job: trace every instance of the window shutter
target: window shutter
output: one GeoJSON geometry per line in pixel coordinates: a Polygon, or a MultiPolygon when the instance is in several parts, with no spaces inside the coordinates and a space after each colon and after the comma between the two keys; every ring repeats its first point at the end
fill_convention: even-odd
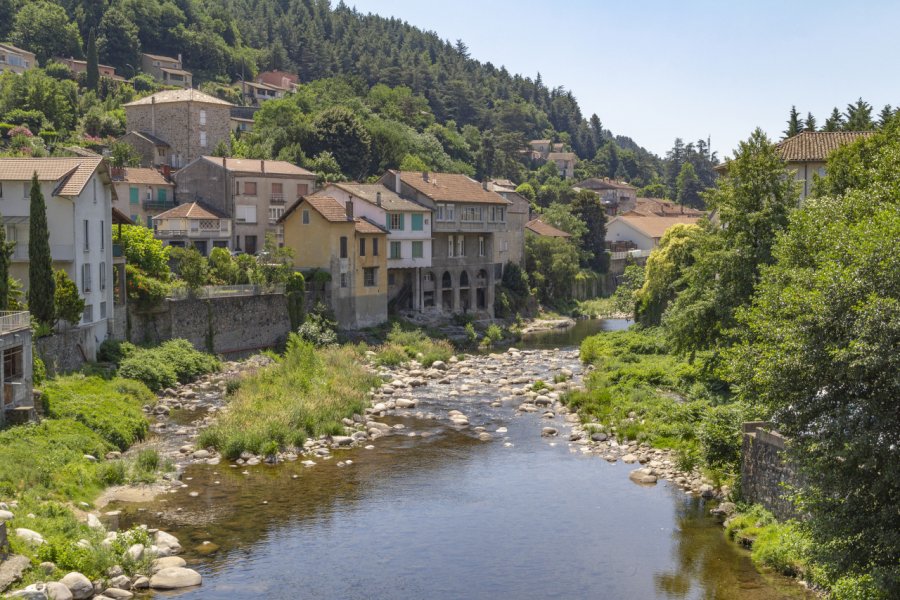
{"type": "Polygon", "coordinates": [[[400,230],[405,230],[405,214],[401,213],[400,216],[400,230]]]}

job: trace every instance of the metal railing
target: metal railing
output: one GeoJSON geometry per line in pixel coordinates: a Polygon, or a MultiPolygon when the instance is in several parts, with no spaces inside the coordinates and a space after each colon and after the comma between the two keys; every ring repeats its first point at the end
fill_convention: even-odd
{"type": "Polygon", "coordinates": [[[27,311],[0,311],[0,333],[4,333],[22,329],[26,329],[31,327],[30,313],[27,311]]]}
{"type": "Polygon", "coordinates": [[[285,205],[285,198],[284,194],[277,194],[273,193],[270,197],[270,204],[275,205],[285,205]]]}
{"type": "Polygon", "coordinates": [[[167,201],[153,200],[145,200],[143,203],[143,208],[146,210],[167,210],[175,207],[176,205],[174,201],[166,200],[167,201]]]}
{"type": "Polygon", "coordinates": [[[609,253],[612,260],[623,260],[629,258],[642,258],[649,257],[652,251],[650,250],[644,250],[636,249],[627,251],[611,252],[609,253]]]}
{"type": "Polygon", "coordinates": [[[275,294],[285,294],[285,288],[283,284],[277,284],[272,286],[258,285],[204,286],[193,291],[186,288],[179,288],[172,290],[168,297],[175,300],[183,300],[191,297],[196,298],[217,298],[247,296],[275,294]]]}

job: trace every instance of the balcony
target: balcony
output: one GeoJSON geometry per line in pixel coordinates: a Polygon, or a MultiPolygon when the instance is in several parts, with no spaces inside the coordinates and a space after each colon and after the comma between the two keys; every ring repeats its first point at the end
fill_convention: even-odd
{"type": "Polygon", "coordinates": [[[23,329],[30,329],[31,325],[30,313],[27,311],[0,311],[0,334],[3,334],[23,329]]]}
{"type": "Polygon", "coordinates": [[[170,200],[163,201],[157,200],[146,200],[141,204],[145,210],[162,211],[168,210],[176,206],[175,202],[170,200]]]}
{"type": "MultiPolygon", "coordinates": [[[[52,261],[69,262],[74,261],[75,252],[74,245],[68,244],[50,244],[52,261]]],[[[18,242],[14,248],[11,260],[14,262],[28,262],[29,258],[28,249],[28,242],[18,242]]]]}
{"type": "Polygon", "coordinates": [[[471,221],[440,221],[434,220],[432,224],[432,232],[445,232],[449,233],[462,232],[498,232],[507,230],[507,224],[503,222],[471,221]]]}
{"type": "Polygon", "coordinates": [[[270,197],[270,205],[285,205],[285,198],[284,194],[277,194],[273,193],[270,197]]]}

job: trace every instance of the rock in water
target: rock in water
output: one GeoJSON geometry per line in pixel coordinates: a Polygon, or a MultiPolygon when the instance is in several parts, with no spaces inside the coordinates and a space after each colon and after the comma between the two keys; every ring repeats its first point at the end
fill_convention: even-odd
{"type": "Polygon", "coordinates": [[[542,437],[552,437],[557,436],[558,432],[559,431],[555,428],[551,427],[544,427],[541,433],[542,437]]]}
{"type": "Polygon", "coordinates": [[[85,600],[94,596],[94,588],[92,583],[87,577],[80,573],[76,572],[71,572],[60,580],[63,585],[68,588],[72,595],[73,600],[85,600]]]}
{"type": "Polygon", "coordinates": [[[201,585],[202,581],[200,574],[191,569],[180,567],[168,567],[159,571],[152,576],[150,580],[150,589],[164,590],[177,589],[201,585]]]}

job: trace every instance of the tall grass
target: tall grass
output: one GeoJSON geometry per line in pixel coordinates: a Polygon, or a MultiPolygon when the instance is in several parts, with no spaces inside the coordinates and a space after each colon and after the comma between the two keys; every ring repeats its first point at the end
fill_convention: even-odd
{"type": "Polygon", "coordinates": [[[422,355],[420,361],[423,366],[430,367],[435,361],[447,361],[454,353],[453,346],[445,340],[431,338],[419,329],[404,330],[399,323],[395,323],[388,335],[386,343],[380,348],[377,354],[378,363],[385,366],[396,366],[422,355]]]}
{"type": "Polygon", "coordinates": [[[280,362],[244,379],[232,398],[228,410],[216,424],[201,433],[199,445],[215,447],[229,459],[237,458],[242,452],[269,453],[275,448],[300,447],[308,436],[342,433],[341,419],[363,411],[367,405],[367,392],[377,381],[364,367],[358,349],[352,346],[315,348],[292,333],[285,355],[280,362]]]}

